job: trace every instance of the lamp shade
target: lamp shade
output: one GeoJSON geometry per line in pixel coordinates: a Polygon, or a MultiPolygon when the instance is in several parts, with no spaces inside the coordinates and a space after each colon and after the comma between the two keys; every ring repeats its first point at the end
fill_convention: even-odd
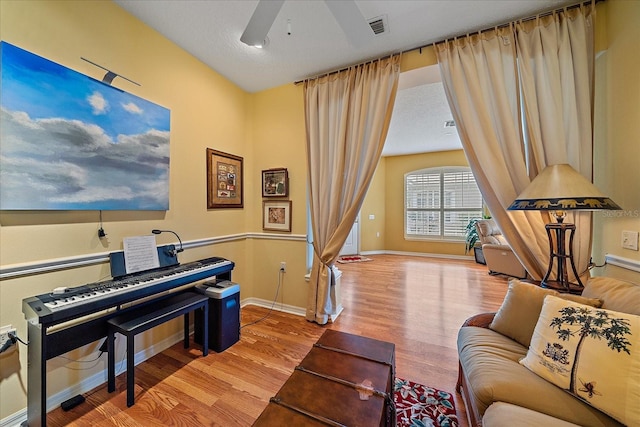
{"type": "Polygon", "coordinates": [[[524,190],[512,203],[507,210],[548,210],[552,211],[567,210],[617,210],[622,209],[599,190],[581,174],[567,164],[559,164],[546,167],[524,190]]]}

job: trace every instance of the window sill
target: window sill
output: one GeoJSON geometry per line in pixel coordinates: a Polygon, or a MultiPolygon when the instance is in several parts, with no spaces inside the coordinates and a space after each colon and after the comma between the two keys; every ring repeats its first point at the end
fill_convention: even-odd
{"type": "Polygon", "coordinates": [[[404,236],[405,241],[417,241],[435,243],[455,243],[464,244],[466,240],[462,239],[450,239],[438,237],[436,238],[421,237],[411,236],[404,236]]]}

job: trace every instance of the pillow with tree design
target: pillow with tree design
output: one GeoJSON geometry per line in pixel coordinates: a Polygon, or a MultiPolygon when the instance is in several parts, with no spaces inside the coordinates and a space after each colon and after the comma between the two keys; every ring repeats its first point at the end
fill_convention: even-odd
{"type": "Polygon", "coordinates": [[[640,316],[592,307],[569,301],[553,296],[547,296],[533,334],[527,355],[519,362],[538,375],[626,425],[640,425],[640,316]]]}

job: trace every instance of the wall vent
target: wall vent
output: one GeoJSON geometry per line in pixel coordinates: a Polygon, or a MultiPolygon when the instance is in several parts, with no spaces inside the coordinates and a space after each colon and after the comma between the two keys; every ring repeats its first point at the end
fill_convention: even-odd
{"type": "Polygon", "coordinates": [[[370,26],[375,35],[378,35],[389,32],[387,22],[387,18],[385,14],[381,16],[377,17],[367,20],[370,26]]]}
{"type": "Polygon", "coordinates": [[[451,120],[449,120],[444,122],[444,128],[447,128],[456,127],[455,121],[451,120]]]}

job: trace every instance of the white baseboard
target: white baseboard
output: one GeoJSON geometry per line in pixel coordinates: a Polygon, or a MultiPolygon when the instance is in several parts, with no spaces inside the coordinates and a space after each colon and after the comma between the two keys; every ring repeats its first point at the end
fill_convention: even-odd
{"type": "Polygon", "coordinates": [[[359,255],[383,255],[388,253],[387,251],[383,250],[377,250],[373,251],[363,251],[359,252],[359,255]]]}
{"type": "Polygon", "coordinates": [[[337,306],[336,313],[336,314],[330,316],[331,322],[335,322],[344,309],[344,308],[341,304],[337,306]]]}
{"type": "MultiPolygon", "coordinates": [[[[274,306],[273,301],[264,300],[257,298],[247,298],[241,301],[241,307],[244,307],[248,305],[254,305],[265,308],[270,309],[273,305],[273,310],[284,312],[302,317],[306,317],[306,309],[300,307],[276,303],[274,306]]],[[[340,304],[336,310],[336,314],[330,316],[331,322],[335,322],[335,321],[345,308],[340,304]]]]}
{"type": "Polygon", "coordinates": [[[396,255],[400,255],[422,257],[436,258],[443,259],[468,260],[474,260],[474,256],[472,256],[445,254],[414,252],[396,251],[383,250],[379,251],[364,251],[359,254],[364,255],[379,255],[383,254],[396,255]]]}
{"type": "MultiPolygon", "coordinates": [[[[61,403],[79,394],[85,393],[107,382],[107,370],[105,369],[51,396],[47,396],[47,412],[59,407],[61,403]]],[[[137,365],[177,343],[182,341],[184,337],[183,332],[180,331],[165,339],[135,354],[134,360],[135,365],[137,365]]],[[[22,423],[27,421],[27,408],[25,408],[0,420],[0,427],[19,427],[22,423]]],[[[126,357],[120,360],[116,357],[116,375],[126,371],[126,357]]],[[[125,352],[124,347],[116,345],[116,356],[118,351],[125,352]]],[[[104,353],[102,356],[106,358],[108,354],[104,353]]],[[[124,338],[119,340],[125,342],[124,338]]]]}
{"type": "Polygon", "coordinates": [[[26,408],[0,420],[0,427],[20,427],[23,422],[26,422],[27,416],[27,410],[26,408]]]}
{"type": "Polygon", "coordinates": [[[269,309],[273,308],[273,310],[284,312],[295,315],[304,317],[306,314],[306,309],[299,307],[281,303],[275,302],[258,298],[246,298],[241,301],[241,307],[244,307],[248,305],[253,305],[269,309]]]}

